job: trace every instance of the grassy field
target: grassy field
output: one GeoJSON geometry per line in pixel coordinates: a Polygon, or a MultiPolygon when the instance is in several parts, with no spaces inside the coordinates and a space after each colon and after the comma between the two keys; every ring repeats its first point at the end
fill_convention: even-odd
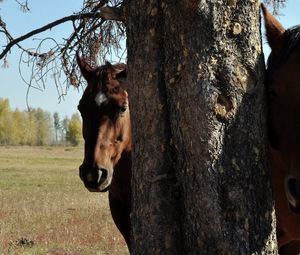
{"type": "Polygon", "coordinates": [[[90,193],[84,187],[78,176],[78,167],[81,163],[83,153],[81,148],[49,147],[0,147],[0,254],[17,254],[32,255],[36,254],[59,255],[92,255],[96,254],[123,255],[128,254],[125,242],[113,223],[108,206],[107,193],[90,193]]]}

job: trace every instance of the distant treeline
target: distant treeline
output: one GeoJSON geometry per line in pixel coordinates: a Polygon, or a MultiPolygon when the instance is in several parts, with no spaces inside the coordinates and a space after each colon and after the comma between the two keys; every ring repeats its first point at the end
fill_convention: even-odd
{"type": "Polygon", "coordinates": [[[8,99],[0,99],[0,145],[34,145],[38,146],[49,145],[71,145],[76,146],[82,141],[81,128],[81,119],[78,114],[74,114],[71,118],[65,117],[62,120],[57,112],[52,115],[50,113],[39,108],[33,108],[27,111],[21,111],[17,109],[13,110],[10,107],[8,99]]]}

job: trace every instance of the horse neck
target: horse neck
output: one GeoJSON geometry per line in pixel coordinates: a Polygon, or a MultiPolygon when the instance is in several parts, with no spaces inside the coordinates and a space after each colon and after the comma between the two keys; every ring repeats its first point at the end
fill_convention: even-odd
{"type": "Polygon", "coordinates": [[[126,112],[124,117],[120,118],[116,125],[118,129],[120,129],[123,134],[123,143],[124,143],[123,147],[123,151],[129,152],[129,153],[131,152],[132,144],[131,125],[130,113],[129,108],[128,108],[127,112],[126,112]]]}
{"type": "Polygon", "coordinates": [[[114,168],[113,180],[109,190],[110,196],[111,196],[121,201],[121,200],[126,204],[130,204],[131,194],[131,168],[132,164],[131,157],[131,152],[132,144],[130,115],[129,108],[128,111],[124,117],[120,119],[119,123],[117,124],[121,130],[123,134],[123,141],[121,156],[114,168]]]}
{"type": "Polygon", "coordinates": [[[112,183],[109,190],[110,195],[116,199],[120,200],[121,201],[125,204],[130,204],[131,194],[131,174],[132,176],[131,168],[132,164],[131,157],[131,150],[127,151],[123,151],[122,155],[120,159],[116,165],[114,169],[114,173],[112,183]]]}
{"type": "MultiPolygon", "coordinates": [[[[279,225],[283,223],[286,216],[289,215],[288,204],[288,202],[285,193],[284,182],[285,178],[287,175],[287,168],[282,158],[282,156],[280,152],[275,150],[271,147],[270,148],[270,157],[271,175],[272,183],[273,199],[275,202],[275,207],[276,215],[278,222],[279,225]]],[[[286,228],[283,226],[277,226],[279,227],[286,228]]]]}

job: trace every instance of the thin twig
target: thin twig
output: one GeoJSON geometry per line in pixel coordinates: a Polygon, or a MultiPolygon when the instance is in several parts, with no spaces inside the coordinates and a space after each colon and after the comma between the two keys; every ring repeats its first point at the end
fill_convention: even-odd
{"type": "Polygon", "coordinates": [[[2,59],[9,51],[12,47],[20,42],[25,40],[35,35],[52,28],[60,24],[64,23],[68,21],[72,21],[80,19],[93,18],[97,17],[100,18],[111,20],[123,21],[123,17],[121,8],[109,7],[101,7],[100,12],[94,13],[90,13],[76,14],[65,17],[50,23],[40,28],[34,30],[24,35],[10,41],[0,55],[0,59],[2,59]]]}

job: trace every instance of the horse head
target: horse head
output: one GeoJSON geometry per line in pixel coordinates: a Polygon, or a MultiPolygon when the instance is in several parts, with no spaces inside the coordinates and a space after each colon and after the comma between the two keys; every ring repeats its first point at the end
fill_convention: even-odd
{"type": "Polygon", "coordinates": [[[289,29],[285,29],[273,15],[262,5],[263,14],[264,14],[267,39],[272,51],[268,60],[266,76],[266,81],[268,92],[268,119],[270,142],[273,149],[279,151],[286,167],[287,171],[285,178],[285,191],[289,206],[293,212],[300,213],[300,26],[289,29]]]}
{"type": "Polygon", "coordinates": [[[93,68],[77,55],[77,61],[82,74],[88,84],[79,103],[78,108],[81,114],[83,123],[82,130],[84,141],[84,159],[82,164],[79,168],[79,175],[85,186],[90,191],[103,192],[108,190],[113,178],[114,168],[124,152],[131,150],[130,117],[128,99],[128,95],[124,87],[126,75],[126,64],[120,64],[113,65],[109,63],[99,67],[93,68]]]}

